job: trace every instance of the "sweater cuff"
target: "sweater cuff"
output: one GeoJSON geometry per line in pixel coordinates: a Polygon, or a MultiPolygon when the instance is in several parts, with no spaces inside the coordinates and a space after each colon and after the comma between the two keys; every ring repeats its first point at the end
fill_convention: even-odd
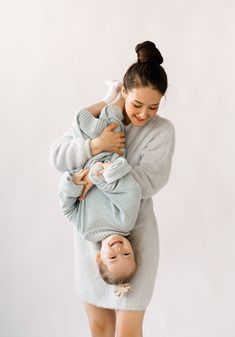
{"type": "Polygon", "coordinates": [[[66,171],[61,177],[59,183],[59,191],[60,191],[64,192],[67,196],[76,198],[80,196],[84,187],[83,185],[79,185],[75,184],[72,180],[73,172],[66,171]]]}
{"type": "Polygon", "coordinates": [[[103,166],[99,164],[95,163],[97,164],[95,164],[91,167],[89,172],[88,175],[89,178],[94,185],[97,185],[105,182],[105,180],[103,176],[103,174],[99,175],[97,175],[97,172],[101,171],[102,169],[103,171],[103,166]]]}
{"type": "Polygon", "coordinates": [[[87,159],[90,159],[92,157],[90,147],[90,143],[91,139],[86,139],[84,143],[84,148],[87,159]]]}
{"type": "Polygon", "coordinates": [[[103,175],[107,183],[113,183],[113,182],[118,180],[123,177],[131,171],[132,167],[130,166],[125,158],[119,157],[114,161],[110,167],[105,170],[104,171],[103,175]]]}

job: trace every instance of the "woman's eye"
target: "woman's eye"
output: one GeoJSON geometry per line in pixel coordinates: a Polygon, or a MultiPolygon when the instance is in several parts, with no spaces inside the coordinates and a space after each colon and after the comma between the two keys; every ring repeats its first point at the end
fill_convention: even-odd
{"type": "Polygon", "coordinates": [[[134,107],[139,108],[142,106],[134,104],[133,103],[134,107]]]}
{"type": "Polygon", "coordinates": [[[126,256],[130,255],[130,253],[124,253],[125,257],[126,256]]]}
{"type": "Polygon", "coordinates": [[[152,110],[156,110],[158,108],[154,107],[156,108],[149,108],[152,110]]]}
{"type": "Polygon", "coordinates": [[[117,256],[114,256],[110,257],[110,259],[115,259],[116,257],[117,256]]]}

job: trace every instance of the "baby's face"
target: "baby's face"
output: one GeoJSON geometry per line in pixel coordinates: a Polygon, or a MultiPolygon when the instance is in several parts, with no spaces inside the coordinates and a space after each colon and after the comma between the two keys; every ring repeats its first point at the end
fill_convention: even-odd
{"type": "Polygon", "coordinates": [[[129,274],[136,269],[136,264],[133,250],[131,245],[129,241],[124,237],[120,235],[112,235],[105,238],[102,242],[101,249],[96,255],[96,260],[98,264],[101,259],[107,267],[110,273],[116,276],[120,276],[124,274],[129,274]]]}

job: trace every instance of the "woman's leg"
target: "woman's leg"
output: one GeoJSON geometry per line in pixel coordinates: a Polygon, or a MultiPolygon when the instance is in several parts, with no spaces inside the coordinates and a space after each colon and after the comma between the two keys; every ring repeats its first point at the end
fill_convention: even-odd
{"type": "Polygon", "coordinates": [[[143,337],[142,328],[145,311],[131,311],[117,310],[116,313],[116,337],[143,337]]]}
{"type": "Polygon", "coordinates": [[[115,323],[116,317],[115,310],[106,309],[98,307],[94,305],[86,303],[84,303],[86,312],[87,313],[92,337],[114,337],[115,335],[115,323]]]}

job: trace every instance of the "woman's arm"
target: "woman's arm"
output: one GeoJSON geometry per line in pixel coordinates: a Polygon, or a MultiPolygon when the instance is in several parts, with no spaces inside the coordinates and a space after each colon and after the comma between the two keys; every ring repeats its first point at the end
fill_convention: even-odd
{"type": "Polygon", "coordinates": [[[165,119],[165,125],[161,132],[155,136],[148,143],[141,153],[141,158],[138,165],[134,166],[130,172],[142,188],[142,199],[146,199],[151,197],[157,193],[168,181],[171,169],[172,156],[173,156],[175,144],[175,133],[174,128],[171,122],[165,119]]]}
{"type": "Polygon", "coordinates": [[[54,142],[51,146],[49,152],[49,162],[51,167],[55,167],[59,171],[63,172],[67,170],[72,170],[78,167],[83,167],[88,160],[92,156],[89,144],[91,140],[87,139],[83,139],[79,134],[75,135],[74,131],[72,126],[65,134],[54,142]]]}
{"type": "Polygon", "coordinates": [[[112,132],[117,126],[117,124],[112,124],[105,128],[100,136],[91,140],[89,139],[84,139],[80,129],[77,117],[78,111],[74,116],[71,128],[66,132],[64,136],[58,139],[54,142],[50,148],[49,153],[49,158],[50,166],[54,166],[58,170],[62,172],[68,170],[72,170],[79,167],[83,167],[88,160],[93,156],[104,151],[110,152],[114,152],[120,155],[124,155],[122,150],[125,146],[125,134],[122,132],[112,132]]]}

